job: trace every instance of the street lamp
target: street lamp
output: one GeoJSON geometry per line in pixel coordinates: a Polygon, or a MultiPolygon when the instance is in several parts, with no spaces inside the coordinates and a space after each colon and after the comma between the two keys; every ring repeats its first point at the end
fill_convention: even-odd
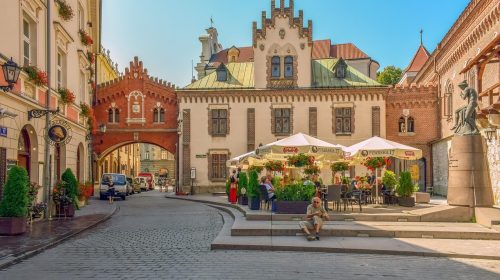
{"type": "Polygon", "coordinates": [[[107,128],[106,125],[107,124],[102,124],[99,126],[100,132],[104,134],[105,133],[107,128]]]}
{"type": "Polygon", "coordinates": [[[12,90],[19,77],[20,72],[21,68],[11,59],[2,65],[3,74],[5,79],[8,84],[9,85],[4,85],[0,86],[0,89],[4,91],[8,91],[12,90]]]}

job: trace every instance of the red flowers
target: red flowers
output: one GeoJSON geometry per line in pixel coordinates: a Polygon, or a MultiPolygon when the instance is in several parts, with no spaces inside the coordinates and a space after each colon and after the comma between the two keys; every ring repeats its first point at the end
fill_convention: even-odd
{"type": "Polygon", "coordinates": [[[23,68],[23,69],[28,75],[28,79],[36,85],[39,86],[47,86],[48,84],[48,78],[46,72],[42,71],[41,71],[35,66],[28,66],[23,68]]]}
{"type": "Polygon", "coordinates": [[[87,51],[87,59],[89,60],[90,64],[93,64],[95,60],[95,57],[93,53],[89,51],[87,51]]]}
{"type": "Polygon", "coordinates": [[[64,88],[59,88],[58,91],[61,97],[61,101],[65,104],[73,103],[74,102],[76,98],[74,93],[68,89],[64,88]]]}
{"type": "Polygon", "coordinates": [[[90,36],[85,30],[81,29],[79,31],[80,38],[83,45],[88,46],[93,44],[93,40],[90,36]]]}
{"type": "Polygon", "coordinates": [[[364,160],[363,165],[367,167],[371,172],[375,171],[375,169],[384,167],[385,166],[390,166],[391,162],[390,163],[390,158],[386,157],[369,157],[364,160]]]}
{"type": "Polygon", "coordinates": [[[58,11],[60,16],[64,21],[68,21],[72,19],[74,15],[74,13],[70,5],[64,0],[58,0],[54,1],[59,5],[59,7],[58,11]]]}
{"type": "Polygon", "coordinates": [[[265,168],[269,171],[280,171],[280,172],[284,170],[284,164],[280,161],[269,161],[265,164],[265,168]]]}

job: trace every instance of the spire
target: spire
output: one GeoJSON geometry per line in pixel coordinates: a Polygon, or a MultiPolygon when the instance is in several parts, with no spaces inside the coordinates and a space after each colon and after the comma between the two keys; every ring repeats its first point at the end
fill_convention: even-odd
{"type": "Polygon", "coordinates": [[[210,18],[210,27],[213,28],[214,22],[212,15],[210,18]]]}
{"type": "Polygon", "coordinates": [[[423,43],[423,29],[421,29],[420,32],[420,44],[422,47],[423,43]]]}

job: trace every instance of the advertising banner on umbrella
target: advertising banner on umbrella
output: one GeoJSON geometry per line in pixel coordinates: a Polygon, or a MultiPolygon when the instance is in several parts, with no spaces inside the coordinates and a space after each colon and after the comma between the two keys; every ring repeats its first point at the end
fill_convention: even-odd
{"type": "Polygon", "coordinates": [[[417,160],[422,158],[422,150],[408,146],[402,144],[378,137],[374,137],[349,147],[345,148],[346,154],[345,152],[346,159],[353,160],[362,158],[375,157],[394,157],[399,159],[408,160],[417,160]]]}

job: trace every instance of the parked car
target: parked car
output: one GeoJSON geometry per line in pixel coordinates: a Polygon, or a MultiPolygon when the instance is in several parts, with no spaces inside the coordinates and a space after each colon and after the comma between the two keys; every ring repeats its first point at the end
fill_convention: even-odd
{"type": "Polygon", "coordinates": [[[137,178],[133,178],[132,176],[132,182],[133,182],[132,184],[134,193],[140,193],[142,192],[141,188],[141,184],[139,179],[137,178]]]}
{"type": "Polygon", "coordinates": [[[127,186],[127,195],[131,195],[135,193],[134,188],[133,186],[134,182],[132,177],[126,176],[127,186]]]}
{"type": "Polygon", "coordinates": [[[149,190],[153,190],[155,186],[155,178],[153,174],[151,173],[146,172],[142,172],[137,175],[140,177],[145,177],[146,179],[147,185],[148,183],[148,188],[149,190]]]}
{"type": "Polygon", "coordinates": [[[126,176],[122,174],[112,173],[106,173],[102,175],[100,186],[100,199],[103,200],[107,198],[108,190],[109,186],[108,185],[109,179],[111,178],[115,188],[115,197],[120,197],[123,199],[121,200],[126,200],[127,192],[127,183],[126,176]]]}
{"type": "Polygon", "coordinates": [[[148,188],[147,178],[145,177],[137,177],[138,181],[139,181],[140,189],[144,191],[148,191],[149,187],[148,188]]]}

